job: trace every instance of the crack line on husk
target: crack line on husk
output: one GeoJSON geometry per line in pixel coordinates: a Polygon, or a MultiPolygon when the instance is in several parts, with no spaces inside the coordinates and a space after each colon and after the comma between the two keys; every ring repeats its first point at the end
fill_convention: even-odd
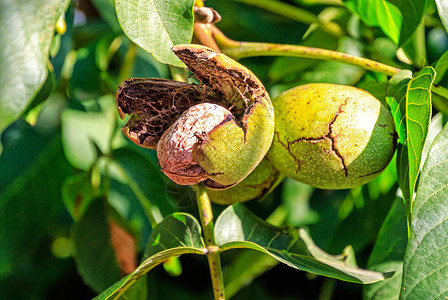
{"type": "Polygon", "coordinates": [[[327,133],[323,136],[317,137],[305,137],[296,139],[292,141],[286,140],[286,144],[280,140],[279,132],[275,130],[275,134],[277,137],[277,139],[284,149],[288,151],[288,152],[298,164],[298,173],[301,168],[301,162],[299,158],[292,153],[290,146],[296,143],[301,142],[305,142],[318,143],[324,141],[329,141],[331,150],[341,163],[342,168],[345,172],[345,176],[348,177],[348,170],[343,157],[335,145],[336,143],[334,139],[333,132],[333,126],[338,116],[343,112],[342,108],[347,104],[348,98],[338,108],[338,110],[328,124],[328,129],[327,133]]]}

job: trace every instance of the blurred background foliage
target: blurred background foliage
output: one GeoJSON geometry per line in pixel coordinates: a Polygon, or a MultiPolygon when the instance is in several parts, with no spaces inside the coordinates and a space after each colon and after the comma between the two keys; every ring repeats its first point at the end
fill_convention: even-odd
{"type": "MultiPolygon", "coordinates": [[[[48,74],[44,83],[24,113],[1,133],[0,182],[0,299],[90,299],[122,277],[140,260],[153,225],[172,212],[179,211],[197,214],[192,192],[169,181],[159,170],[155,151],[140,148],[124,138],[119,129],[123,124],[116,111],[114,94],[121,81],[131,77],[171,78],[169,67],[156,61],[152,56],[132,43],[120,29],[112,0],[80,0],[71,2],[63,17],[67,28],[57,28],[49,49],[48,74]],[[127,249],[117,247],[116,239],[126,240],[127,249]]],[[[297,44],[336,50],[373,59],[402,68],[414,68],[422,57],[428,63],[434,63],[448,48],[448,37],[436,15],[435,5],[430,2],[422,31],[428,43],[411,43],[397,55],[398,46],[377,27],[370,27],[337,0],[290,0],[284,2],[312,13],[324,22],[338,24],[340,34],[330,33],[317,26],[286,18],[245,1],[210,0],[205,3],[219,12],[223,20],[216,25],[229,37],[238,40],[297,44]]],[[[395,163],[391,163],[382,175],[367,185],[350,190],[321,190],[287,179],[262,201],[253,200],[246,205],[257,215],[279,225],[306,226],[317,245],[331,254],[339,254],[348,243],[354,247],[360,267],[367,267],[368,259],[381,226],[396,199],[397,185],[395,163]]],[[[230,295],[237,299],[356,299],[362,298],[362,286],[333,280],[301,272],[276,263],[269,257],[248,250],[223,253],[224,272],[230,295]],[[246,260],[261,262],[247,268],[246,260]],[[244,288],[252,280],[252,286],[244,288]]],[[[335,83],[358,86],[371,92],[384,102],[387,76],[341,63],[300,58],[277,57],[245,58],[240,62],[253,71],[266,86],[272,97],[293,86],[313,82],[335,83]]],[[[156,268],[147,275],[147,288],[151,299],[209,299],[211,286],[205,257],[183,256],[180,261],[174,260],[156,268]]],[[[438,114],[435,132],[439,131],[446,119],[448,108],[434,98],[438,114]]],[[[225,208],[217,205],[213,207],[216,216],[225,208]]]]}

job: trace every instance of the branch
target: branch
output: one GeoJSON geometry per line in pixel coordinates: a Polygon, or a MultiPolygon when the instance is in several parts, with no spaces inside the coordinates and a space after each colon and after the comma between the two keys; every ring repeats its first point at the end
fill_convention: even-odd
{"type": "Polygon", "coordinates": [[[218,45],[223,53],[237,60],[245,57],[262,56],[286,56],[308,58],[328,60],[340,62],[358,66],[368,70],[374,71],[392,76],[400,71],[400,69],[368,59],[336,51],[319,48],[291,45],[268,43],[242,42],[232,40],[228,38],[220,31],[215,26],[213,29],[213,34],[218,45]]]}
{"type": "MultiPolygon", "coordinates": [[[[212,25],[212,32],[216,42],[223,53],[236,60],[247,57],[262,56],[283,56],[307,58],[334,61],[358,66],[368,70],[392,76],[401,71],[401,69],[369,59],[340,52],[326,49],[293,45],[267,43],[243,42],[232,40],[227,37],[216,27],[212,25]]],[[[441,96],[448,99],[448,89],[438,85],[434,85],[432,91],[441,96]]]]}
{"type": "Polygon", "coordinates": [[[215,299],[216,300],[225,300],[225,289],[224,285],[220,259],[219,248],[215,243],[214,238],[214,231],[213,215],[209,198],[204,186],[201,184],[192,187],[196,193],[197,203],[205,240],[208,252],[206,255],[208,260],[215,299]]]}

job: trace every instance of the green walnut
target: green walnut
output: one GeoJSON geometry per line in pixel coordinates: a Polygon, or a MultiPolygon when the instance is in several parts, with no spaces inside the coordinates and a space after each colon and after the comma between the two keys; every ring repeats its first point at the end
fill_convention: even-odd
{"type": "Polygon", "coordinates": [[[225,205],[230,205],[239,202],[245,202],[254,199],[262,200],[267,195],[284,179],[284,176],[265,159],[263,159],[257,167],[241,182],[237,185],[228,189],[218,190],[209,190],[208,193],[210,200],[216,204],[225,205]]]}
{"type": "Polygon", "coordinates": [[[235,61],[222,54],[200,45],[179,45],[172,48],[174,52],[188,67],[195,79],[191,83],[160,79],[145,79],[137,78],[126,80],[120,85],[117,95],[117,107],[122,118],[127,114],[131,117],[122,130],[125,135],[136,144],[151,149],[156,149],[161,169],[170,179],[181,185],[192,185],[202,182],[210,189],[224,189],[236,185],[249,175],[261,161],[269,149],[273,138],[274,126],[274,110],[268,94],[263,85],[252,72],[235,61]]]}
{"type": "Polygon", "coordinates": [[[357,187],[370,181],[376,177],[386,168],[394,153],[396,144],[396,133],[393,119],[387,108],[371,94],[358,88],[347,86],[331,84],[308,84],[291,89],[283,93],[273,100],[275,115],[275,129],[273,143],[267,155],[268,160],[282,173],[296,180],[318,188],[329,189],[343,189],[357,187]]]}

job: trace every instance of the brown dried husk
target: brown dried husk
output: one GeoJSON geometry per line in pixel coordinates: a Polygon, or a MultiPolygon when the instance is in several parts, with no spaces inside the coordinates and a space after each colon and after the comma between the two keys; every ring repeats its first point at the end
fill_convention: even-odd
{"type": "Polygon", "coordinates": [[[152,79],[134,78],[126,80],[119,86],[116,99],[120,117],[124,118],[126,114],[132,116],[121,131],[136,144],[147,148],[156,149],[157,143],[162,135],[188,108],[200,103],[212,103],[220,105],[230,110],[243,127],[242,121],[245,114],[259,97],[267,97],[267,92],[251,72],[240,65],[234,65],[230,62],[217,57],[217,53],[210,49],[203,47],[198,48],[177,46],[172,49],[192,72],[198,83],[187,83],[164,79],[150,78],[152,79]]]}
{"type": "MultiPolygon", "coordinates": [[[[179,82],[163,79],[130,79],[123,82],[119,88],[117,95],[117,105],[122,119],[126,113],[132,116],[122,130],[132,141],[141,146],[156,149],[159,141],[167,131],[174,130],[172,126],[188,109],[198,104],[205,103],[216,104],[230,111],[231,117],[211,128],[200,130],[200,138],[197,132],[186,131],[198,139],[191,145],[190,137],[188,144],[176,143],[171,143],[168,138],[164,138],[164,143],[184,147],[177,153],[183,153],[179,158],[185,157],[185,151],[192,151],[187,156],[192,168],[179,161],[175,156],[165,155],[159,156],[161,168],[171,179],[179,184],[196,184],[191,179],[197,177],[199,182],[205,180],[206,186],[216,189],[220,189],[235,185],[246,177],[259,163],[267,151],[272,140],[273,134],[273,111],[269,96],[261,83],[251,71],[231,59],[208,48],[197,45],[180,45],[172,49],[179,58],[185,63],[192,73],[194,79],[192,83],[179,82]],[[210,132],[215,132],[218,127],[226,126],[232,123],[242,132],[241,143],[246,145],[246,137],[248,128],[259,122],[253,121],[249,127],[250,116],[254,113],[257,115],[256,119],[260,120],[260,107],[269,111],[266,121],[272,123],[272,128],[266,131],[267,138],[264,146],[254,151],[252,146],[245,147],[252,150],[255,157],[248,160],[248,167],[241,167],[241,174],[230,175],[236,179],[229,179],[230,173],[223,171],[210,158],[210,153],[202,147],[207,145],[210,132]],[[173,165],[179,165],[181,170],[177,171],[173,165]],[[207,172],[199,167],[210,168],[207,172]],[[191,170],[196,170],[198,174],[192,174],[191,170]],[[164,161],[173,158],[174,162],[164,161]]],[[[163,151],[168,151],[167,147],[162,146],[163,151]]],[[[222,169],[228,169],[224,162],[222,169]]],[[[178,136],[170,133],[168,137],[178,136]]],[[[241,146],[235,146],[241,150],[241,146]]]]}

